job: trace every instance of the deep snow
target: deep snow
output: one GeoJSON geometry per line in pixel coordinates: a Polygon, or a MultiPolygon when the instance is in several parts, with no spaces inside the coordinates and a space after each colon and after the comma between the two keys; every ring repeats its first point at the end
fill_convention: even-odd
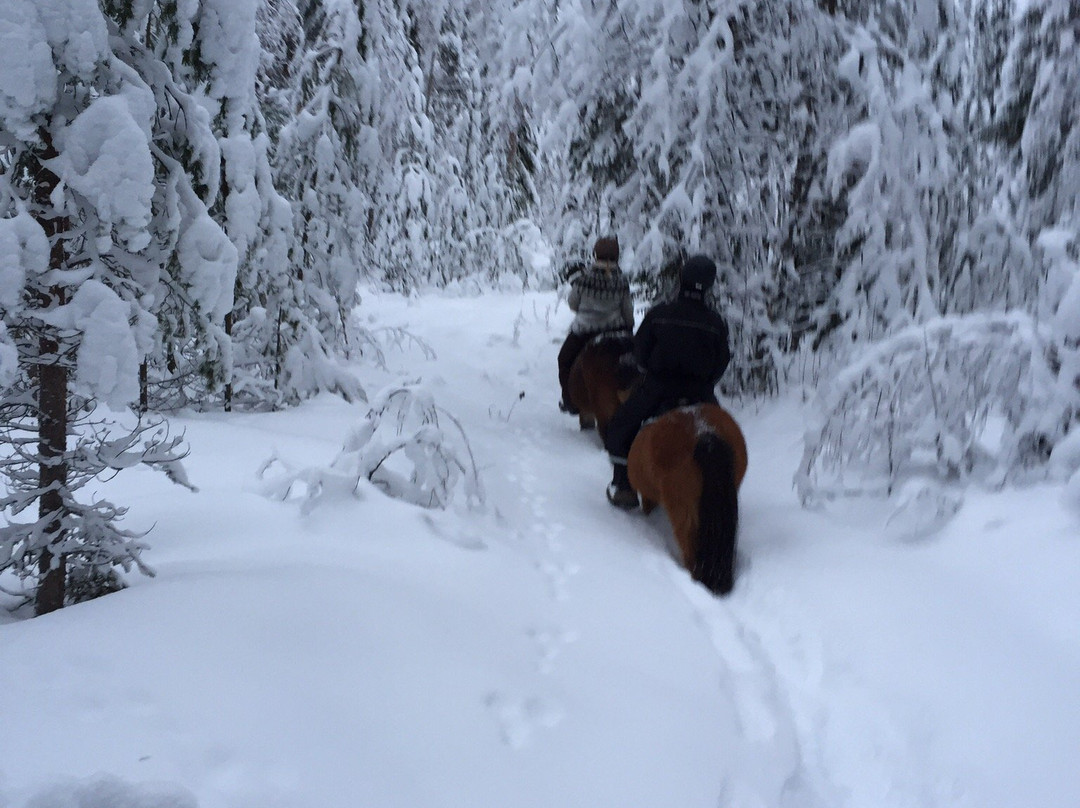
{"type": "Polygon", "coordinates": [[[388,349],[386,371],[360,363],[366,388],[417,378],[464,427],[483,474],[487,505],[430,511],[390,499],[369,485],[302,516],[298,505],[261,496],[256,471],[274,451],[298,465],[327,465],[366,408],[323,396],[285,413],[184,415],[173,420],[187,431],[195,495],[139,469],[123,473],[106,488],[131,509],[127,526],[152,529],[146,558],[158,577],[134,577],[124,592],[32,620],[0,619],[0,808],[104,808],[108,806],[479,808],[696,808],[1076,807],[1080,799],[1080,517],[1059,484],[968,494],[959,514],[937,534],[911,541],[893,529],[888,502],[818,513],[800,509],[791,481],[801,454],[803,416],[797,395],[766,403],[728,402],[747,435],[751,465],[741,493],[740,572],[733,595],[718,601],[692,582],[671,556],[666,519],[616,512],[602,498],[610,469],[595,437],[556,409],[555,356],[571,315],[552,292],[507,292],[406,298],[367,292],[361,312],[371,326],[404,326],[436,351],[433,360],[415,342],[388,349]]]}

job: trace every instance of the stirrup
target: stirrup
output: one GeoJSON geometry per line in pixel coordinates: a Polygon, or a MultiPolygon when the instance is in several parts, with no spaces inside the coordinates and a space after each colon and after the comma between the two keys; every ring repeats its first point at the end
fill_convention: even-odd
{"type": "Polygon", "coordinates": [[[631,510],[637,508],[639,504],[636,492],[631,489],[618,487],[613,483],[608,485],[606,492],[608,501],[614,506],[624,510],[631,510]]]}

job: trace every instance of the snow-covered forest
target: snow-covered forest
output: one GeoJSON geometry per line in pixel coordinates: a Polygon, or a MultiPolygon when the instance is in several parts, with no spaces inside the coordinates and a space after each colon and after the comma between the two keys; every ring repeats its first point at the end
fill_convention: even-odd
{"type": "MultiPolygon", "coordinates": [[[[1052,490],[1068,512],[1080,498],[1080,0],[84,0],[0,0],[0,555],[0,700],[24,679],[5,681],[5,632],[26,631],[65,606],[113,601],[154,586],[156,536],[161,534],[165,569],[198,519],[178,505],[155,509],[145,492],[172,499],[236,477],[248,480],[263,525],[266,499],[301,500],[304,514],[365,491],[350,521],[401,528],[415,508],[421,531],[447,532],[433,513],[454,514],[451,543],[481,544],[471,520],[542,519],[549,511],[497,502],[498,454],[474,416],[515,428],[522,418],[559,420],[553,345],[565,332],[566,267],[588,257],[598,235],[617,235],[640,312],[669,292],[683,258],[705,252],[720,266],[710,301],[729,323],[733,358],[718,393],[749,425],[751,468],[771,408],[798,413],[798,447],[769,478],[813,520],[865,508],[887,514],[888,535],[922,539],[962,522],[972,497],[1052,490]],[[230,425],[293,424],[332,411],[337,458],[291,458],[267,444],[251,466],[200,468],[198,436],[230,446],[230,425]],[[447,355],[471,328],[504,348],[485,374],[447,355]],[[520,397],[449,406],[502,374],[522,374],[520,397]],[[521,310],[505,341],[488,327],[488,302],[517,294],[521,310]],[[425,301],[426,324],[399,315],[409,301],[425,301]],[[453,316],[461,329],[437,345],[444,318],[453,316]],[[526,347],[546,373],[514,364],[526,347]],[[180,487],[165,495],[150,475],[180,487]]],[[[954,805],[943,792],[876,802],[869,781],[822,784],[805,757],[811,712],[793,709],[780,765],[753,782],[725,786],[720,805],[954,805]]],[[[509,746],[519,748],[515,727],[559,724],[542,702],[501,703],[509,746]]],[[[263,794],[234,802],[213,789],[211,804],[275,804],[263,794]]],[[[112,804],[143,804],[110,780],[112,804]]],[[[600,582],[601,592],[622,598],[633,589],[600,582]]],[[[166,790],[152,806],[189,804],[166,790]]],[[[7,754],[0,755],[0,807],[5,796],[7,754]]],[[[536,460],[538,475],[555,468],[555,458],[536,460]]],[[[544,569],[562,587],[570,573],[544,569]]],[[[698,804],[682,793],[666,804],[698,804]]]]}

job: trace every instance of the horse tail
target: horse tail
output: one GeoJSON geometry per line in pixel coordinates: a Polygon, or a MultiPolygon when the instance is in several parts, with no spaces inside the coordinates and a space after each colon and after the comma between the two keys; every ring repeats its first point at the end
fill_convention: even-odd
{"type": "Polygon", "coordinates": [[[734,584],[738,506],[734,451],[730,444],[715,433],[707,432],[698,437],[693,456],[702,473],[702,491],[699,503],[699,525],[693,576],[713,592],[721,596],[730,592],[734,584]]]}

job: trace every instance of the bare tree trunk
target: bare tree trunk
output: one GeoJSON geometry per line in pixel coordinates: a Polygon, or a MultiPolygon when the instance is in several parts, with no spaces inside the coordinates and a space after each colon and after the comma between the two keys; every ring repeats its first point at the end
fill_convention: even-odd
{"type": "Polygon", "coordinates": [[[274,389],[279,390],[284,361],[283,354],[283,341],[282,332],[284,316],[284,306],[279,304],[277,312],[277,321],[275,335],[274,362],[274,389]]]}
{"type": "MultiPolygon", "coordinates": [[[[38,393],[39,485],[42,492],[39,501],[39,519],[48,520],[45,528],[46,544],[39,559],[40,578],[35,601],[35,613],[41,615],[63,607],[66,593],[66,558],[51,548],[62,544],[64,539],[64,508],[63,493],[67,485],[67,466],[65,460],[67,441],[68,370],[64,363],[63,347],[55,332],[47,331],[39,338],[38,393]]],[[[36,173],[34,193],[38,220],[50,240],[50,268],[64,269],[67,261],[64,237],[68,228],[68,220],[61,216],[49,216],[44,212],[52,209],[50,198],[60,179],[42,165],[44,161],[56,157],[57,153],[48,134],[44,133],[44,146],[40,155],[41,162],[36,173]]],[[[40,303],[43,308],[66,303],[66,289],[55,285],[46,292],[40,292],[40,303]]]]}
{"type": "MultiPolygon", "coordinates": [[[[230,374],[224,389],[224,412],[231,412],[233,403],[233,392],[232,373],[230,369],[230,374]]],[[[234,316],[232,310],[225,315],[224,326],[225,332],[231,343],[232,339],[234,316]]]]}
{"type": "Polygon", "coordinates": [[[139,383],[140,387],[139,406],[139,415],[145,415],[148,411],[148,363],[145,359],[140,363],[139,370],[139,383]]]}
{"type": "MultiPolygon", "coordinates": [[[[62,521],[64,508],[62,492],[67,484],[67,467],[65,461],[67,426],[67,370],[60,361],[59,344],[56,340],[42,337],[39,348],[42,358],[53,357],[39,367],[38,379],[39,425],[39,453],[41,458],[39,472],[39,484],[43,492],[39,501],[39,518],[50,519],[45,530],[49,547],[61,543],[64,537],[62,521]]],[[[40,578],[34,610],[39,615],[61,608],[64,604],[66,585],[66,564],[63,554],[55,554],[49,549],[43,549],[39,561],[40,578]]]]}

